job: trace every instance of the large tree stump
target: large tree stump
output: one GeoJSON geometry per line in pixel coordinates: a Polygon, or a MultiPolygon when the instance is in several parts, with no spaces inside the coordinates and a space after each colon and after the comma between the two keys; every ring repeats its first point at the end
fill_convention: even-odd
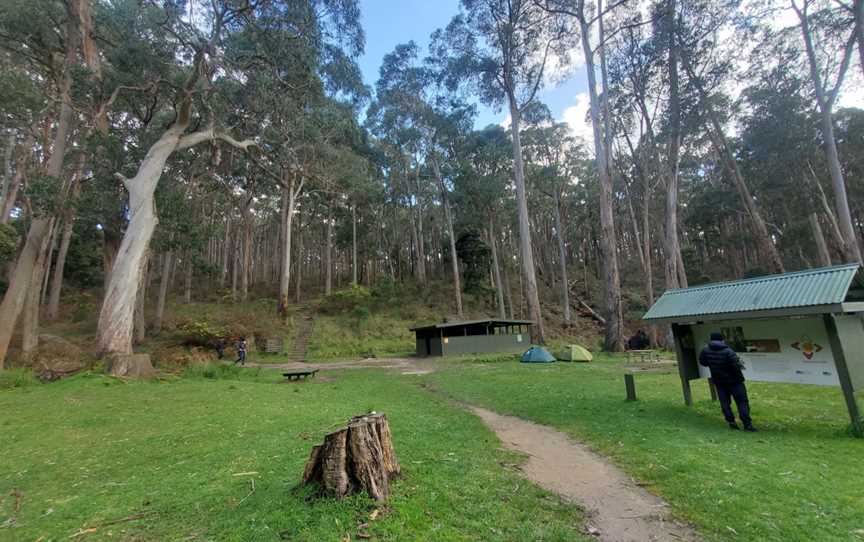
{"type": "Polygon", "coordinates": [[[400,474],[401,470],[393,448],[388,420],[384,414],[374,412],[369,414],[352,418],[347,427],[326,435],[323,444],[314,446],[305,467],[301,485],[317,483],[324,494],[340,498],[350,494],[364,492],[377,501],[385,501],[389,495],[389,481],[400,474]]]}

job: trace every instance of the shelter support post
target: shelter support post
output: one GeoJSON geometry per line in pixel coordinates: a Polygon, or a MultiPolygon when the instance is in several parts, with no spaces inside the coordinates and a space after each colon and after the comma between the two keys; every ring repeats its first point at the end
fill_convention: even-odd
{"type": "Polygon", "coordinates": [[[672,323],[671,326],[676,349],[677,361],[678,370],[682,385],[683,398],[686,406],[693,406],[692,393],[690,383],[690,379],[686,365],[687,359],[687,354],[683,343],[682,343],[685,331],[689,333],[689,326],[684,326],[672,323]]]}
{"type": "Polygon", "coordinates": [[[862,421],[860,412],[855,395],[854,389],[847,363],[846,354],[839,336],[835,319],[833,314],[825,314],[823,317],[835,363],[838,377],[851,421],[852,431],[855,436],[860,438],[864,437],[864,421],[862,421]]]}

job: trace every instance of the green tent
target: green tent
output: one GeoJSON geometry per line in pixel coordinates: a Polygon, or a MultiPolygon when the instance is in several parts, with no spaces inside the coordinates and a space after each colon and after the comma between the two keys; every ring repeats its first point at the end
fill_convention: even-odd
{"type": "Polygon", "coordinates": [[[526,363],[546,363],[555,362],[556,358],[549,353],[548,351],[541,347],[532,347],[523,354],[521,358],[521,362],[526,363]]]}
{"type": "Polygon", "coordinates": [[[567,346],[563,352],[557,358],[563,361],[586,362],[592,361],[593,357],[590,351],[580,345],[572,344],[567,346]]]}

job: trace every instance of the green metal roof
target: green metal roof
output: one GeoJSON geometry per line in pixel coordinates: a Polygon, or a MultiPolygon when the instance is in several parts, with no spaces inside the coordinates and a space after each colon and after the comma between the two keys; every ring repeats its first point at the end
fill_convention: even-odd
{"type": "Polygon", "coordinates": [[[529,320],[501,319],[494,318],[487,318],[487,319],[447,322],[436,324],[425,325],[410,327],[410,331],[437,329],[456,327],[462,327],[482,324],[496,327],[500,327],[512,325],[533,325],[535,321],[529,320]]]}
{"type": "Polygon", "coordinates": [[[845,300],[859,267],[857,263],[838,266],[766,276],[732,282],[708,284],[689,288],[667,290],[656,302],[643,317],[644,320],[663,320],[672,321],[689,320],[699,317],[709,317],[715,321],[720,316],[749,317],[770,316],[772,311],[783,311],[788,315],[795,314],[795,309],[800,309],[800,313],[813,313],[817,307],[840,306],[845,300]]]}

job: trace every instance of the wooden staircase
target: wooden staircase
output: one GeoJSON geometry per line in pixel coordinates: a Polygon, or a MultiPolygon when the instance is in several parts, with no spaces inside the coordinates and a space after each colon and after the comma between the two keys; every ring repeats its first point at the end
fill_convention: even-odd
{"type": "Polygon", "coordinates": [[[308,343],[313,331],[314,318],[310,312],[306,311],[302,311],[298,313],[299,322],[295,332],[294,339],[291,344],[291,348],[288,354],[288,361],[293,362],[305,362],[308,349],[308,343]]]}

